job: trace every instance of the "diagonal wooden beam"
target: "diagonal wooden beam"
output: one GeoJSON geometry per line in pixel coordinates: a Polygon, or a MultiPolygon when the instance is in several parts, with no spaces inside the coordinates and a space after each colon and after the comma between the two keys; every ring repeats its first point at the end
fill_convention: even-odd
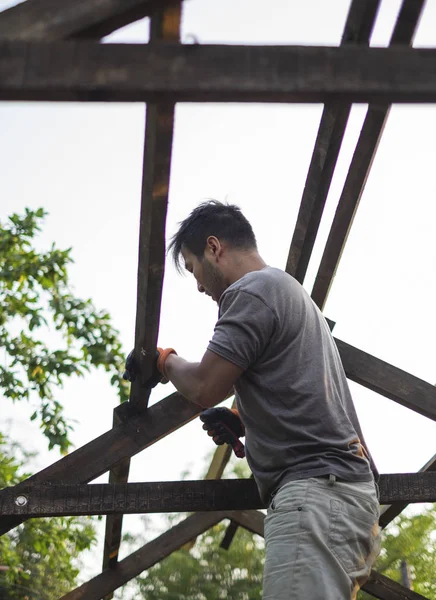
{"type": "Polygon", "coordinates": [[[199,513],[189,516],[183,521],[119,562],[116,569],[107,570],[63,596],[60,600],[99,600],[104,596],[108,595],[141,573],[166,557],[192,539],[205,532],[226,517],[225,513],[215,512],[217,513],[199,513]]]}
{"type": "Polygon", "coordinates": [[[151,15],[157,10],[164,8],[178,0],[74,0],[74,2],[62,2],[58,0],[28,0],[0,13],[0,38],[7,39],[35,41],[53,41],[63,39],[76,38],[99,39],[132,22],[151,15]]]}
{"type": "Polygon", "coordinates": [[[100,44],[78,41],[44,43],[1,41],[0,46],[0,100],[35,101],[160,102],[296,102],[302,103],[351,102],[385,103],[396,102],[419,103],[436,102],[436,50],[407,48],[396,45],[390,48],[370,48],[353,45],[337,47],[190,45],[165,44],[161,46],[130,44],[100,44]]]}
{"type": "Polygon", "coordinates": [[[335,339],[347,378],[404,406],[432,420],[436,420],[436,387],[406,372],[344,342],[336,338],[335,339]]]}
{"type": "MultiPolygon", "coordinates": [[[[286,271],[293,276],[301,283],[303,283],[333,176],[334,171],[343,139],[351,108],[351,104],[326,104],[324,107],[304,189],[286,266],[286,271]]],[[[380,4],[380,0],[354,0],[350,7],[341,40],[341,45],[354,44],[361,44],[368,45],[380,4]]]]}
{"type": "Polygon", "coordinates": [[[369,579],[362,587],[363,590],[369,594],[380,600],[428,600],[427,598],[405,587],[376,571],[372,570],[369,579]]]}
{"type": "MultiPolygon", "coordinates": [[[[174,104],[162,105],[148,104],[146,112],[139,242],[137,302],[135,337],[135,357],[141,373],[131,385],[130,402],[132,408],[141,411],[147,407],[151,390],[144,385],[152,373],[157,343],[165,260],[165,229],[169,189],[174,120],[174,104]]],[[[180,1],[161,11],[155,13],[150,22],[150,44],[180,41],[181,5],[180,1]]],[[[107,516],[104,546],[103,569],[113,568],[117,565],[122,529],[122,515],[107,516]]],[[[130,463],[130,456],[117,465],[110,471],[110,481],[116,483],[128,482],[130,463]]],[[[110,600],[111,595],[104,600],[110,600]]]]}
{"type": "MultiPolygon", "coordinates": [[[[390,110],[390,104],[376,106],[369,106],[338,205],[336,211],[312,291],[312,299],[323,310],[335,275],[365,187],[390,110]]],[[[403,0],[399,15],[389,45],[396,48],[400,44],[411,45],[421,16],[425,0],[403,0]]]]}

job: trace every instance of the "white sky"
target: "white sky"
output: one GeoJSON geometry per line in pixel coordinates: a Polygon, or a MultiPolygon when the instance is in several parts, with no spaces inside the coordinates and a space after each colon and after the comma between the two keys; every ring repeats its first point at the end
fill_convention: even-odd
{"type": "MultiPolygon", "coordinates": [[[[98,307],[109,309],[127,353],[134,343],[138,226],[141,182],[144,106],[139,104],[96,104],[0,103],[0,143],[1,188],[0,219],[28,207],[43,207],[50,213],[38,244],[42,249],[54,242],[61,248],[72,246],[75,263],[71,270],[71,282],[77,295],[92,298],[98,307]]],[[[392,109],[324,314],[336,321],[335,336],[429,382],[436,383],[435,354],[435,222],[436,108],[428,105],[400,106],[392,109]]],[[[261,255],[271,265],[284,268],[322,109],[321,105],[190,104],[177,106],[167,231],[170,236],[189,211],[205,198],[226,199],[239,205],[254,227],[261,255]]],[[[184,9],[183,40],[193,34],[200,43],[338,45],[350,0],[272,0],[267,14],[265,0],[187,0],[184,9]]],[[[365,436],[381,472],[406,472],[419,469],[435,452],[436,424],[351,382],[351,388],[365,436]]],[[[168,262],[165,277],[159,344],[175,347],[180,355],[193,360],[200,359],[212,334],[218,308],[209,299],[198,294],[192,278],[178,276],[168,262]]],[[[131,481],[176,480],[189,467],[193,478],[200,477],[212,445],[196,420],[132,459],[131,481]]],[[[78,421],[72,437],[77,448],[110,428],[117,399],[102,373],[69,383],[59,394],[68,416],[78,421]]],[[[367,106],[354,106],[305,286],[311,288],[367,106]]],[[[8,400],[0,399],[2,418],[11,418],[10,434],[39,453],[31,467],[36,471],[58,459],[56,452],[49,453],[36,425],[28,423],[30,411],[26,405],[11,407],[8,400]]],[[[371,44],[387,45],[401,1],[384,0],[371,44]]],[[[428,0],[414,46],[435,47],[436,0],[428,0]]],[[[147,40],[147,19],[109,36],[109,42],[142,42],[147,40]]],[[[102,562],[101,542],[82,578],[98,573],[102,562]]],[[[169,384],[153,390],[151,404],[173,391],[169,384]]],[[[138,517],[125,517],[125,525],[133,531],[138,530],[138,517]]],[[[14,3],[0,0],[0,10],[14,3]]]]}

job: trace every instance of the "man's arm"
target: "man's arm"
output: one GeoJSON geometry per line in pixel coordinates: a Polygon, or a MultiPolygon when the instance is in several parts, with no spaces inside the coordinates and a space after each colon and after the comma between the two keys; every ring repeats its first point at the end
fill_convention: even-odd
{"type": "Polygon", "coordinates": [[[174,354],[170,354],[165,361],[165,375],[185,398],[205,408],[213,407],[227,397],[229,392],[244,370],[226,359],[211,351],[207,350],[200,363],[192,363],[174,354]]]}

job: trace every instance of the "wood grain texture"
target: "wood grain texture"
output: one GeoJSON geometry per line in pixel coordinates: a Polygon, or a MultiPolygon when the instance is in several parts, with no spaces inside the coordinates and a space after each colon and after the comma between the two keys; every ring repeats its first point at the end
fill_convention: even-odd
{"type": "MultiPolygon", "coordinates": [[[[135,356],[140,374],[130,387],[130,403],[132,408],[142,412],[147,406],[151,390],[146,384],[154,369],[159,326],[165,261],[165,230],[169,190],[174,121],[174,104],[162,105],[148,104],[146,109],[142,185],[139,233],[136,322],[135,331],[135,356]]],[[[149,45],[159,44],[165,41],[180,42],[181,6],[180,1],[152,15],[150,23],[150,38],[149,45]]],[[[117,564],[122,531],[122,515],[107,516],[104,548],[103,569],[114,568],[117,564]]],[[[110,482],[121,483],[128,481],[130,456],[110,471],[110,482]]],[[[111,600],[111,594],[104,599],[111,600]]]]}
{"type": "Polygon", "coordinates": [[[32,43],[1,41],[0,46],[0,100],[132,102],[318,102],[364,102],[375,103],[408,102],[436,102],[436,50],[404,48],[399,46],[388,48],[368,48],[351,45],[339,47],[177,45],[168,43],[160,45],[98,44],[87,42],[32,43]]]}
{"type": "Polygon", "coordinates": [[[0,38],[17,40],[38,41],[53,41],[72,38],[99,39],[132,22],[150,15],[155,11],[171,4],[177,0],[76,0],[72,2],[57,0],[28,0],[0,13],[0,38]]]}
{"type": "MultiPolygon", "coordinates": [[[[324,107],[306,180],[298,215],[291,243],[286,266],[286,271],[293,276],[301,283],[303,283],[326,201],[352,105],[348,104],[335,105],[327,104],[324,107]]],[[[380,4],[380,0],[354,0],[350,7],[340,45],[353,44],[359,44],[368,45],[380,4]]]]}
{"type": "MultiPolygon", "coordinates": [[[[10,516],[33,517],[70,515],[129,514],[176,512],[247,510],[266,508],[260,499],[254,479],[237,479],[235,480],[210,480],[140,483],[112,484],[24,484],[0,490],[0,514],[10,516]],[[23,507],[17,503],[20,496],[26,498],[26,503],[23,507]]],[[[417,503],[428,502],[436,502],[436,472],[388,474],[380,476],[380,504],[389,504],[397,502],[417,503]]]]}
{"type": "Polygon", "coordinates": [[[386,362],[335,338],[338,349],[347,378],[408,408],[432,420],[436,420],[436,387],[386,362]]]}
{"type": "MultiPolygon", "coordinates": [[[[408,503],[396,503],[392,505],[386,505],[382,508],[380,517],[379,522],[381,528],[384,528],[405,509],[408,505],[408,503]]],[[[436,471],[436,454],[418,471],[421,472],[432,471],[436,471]]]]}

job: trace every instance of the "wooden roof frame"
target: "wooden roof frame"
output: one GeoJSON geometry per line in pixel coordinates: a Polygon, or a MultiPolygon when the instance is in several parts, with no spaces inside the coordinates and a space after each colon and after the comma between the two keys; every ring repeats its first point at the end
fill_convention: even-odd
{"type": "MultiPolygon", "coordinates": [[[[436,102],[436,50],[410,49],[425,0],[403,0],[389,48],[368,48],[369,41],[381,0],[352,0],[340,47],[269,47],[180,45],[181,0],[77,0],[60,4],[58,0],[29,0],[0,13],[0,100],[147,101],[141,205],[135,352],[143,377],[132,385],[130,401],[114,409],[113,428],[15,487],[0,491],[0,535],[36,514],[108,514],[102,574],[64,596],[64,600],[111,598],[115,589],[225,518],[232,521],[223,544],[228,548],[237,525],[263,536],[263,514],[254,509],[262,506],[253,480],[127,484],[131,457],[195,418],[201,411],[176,392],[148,409],[149,392],[143,385],[151,369],[158,334],[165,254],[165,227],[170,175],[175,103],[184,101],[321,102],[325,104],[285,269],[303,284],[353,102],[370,102],[311,295],[321,309],[325,304],[388,116],[391,102],[436,102]],[[124,512],[199,511],[122,561],[117,561],[124,512]],[[95,44],[102,37],[144,16],[151,16],[149,45],[95,44]],[[84,485],[109,470],[111,483],[84,485]]],[[[336,341],[347,378],[436,421],[436,387],[342,341],[336,341]]],[[[436,501],[435,456],[417,474],[381,475],[382,502],[388,503],[380,520],[384,527],[410,502],[436,501]]],[[[380,599],[417,599],[423,597],[374,572],[364,589],[380,599]]],[[[230,455],[229,447],[217,448],[206,479],[220,479],[230,455]]]]}

